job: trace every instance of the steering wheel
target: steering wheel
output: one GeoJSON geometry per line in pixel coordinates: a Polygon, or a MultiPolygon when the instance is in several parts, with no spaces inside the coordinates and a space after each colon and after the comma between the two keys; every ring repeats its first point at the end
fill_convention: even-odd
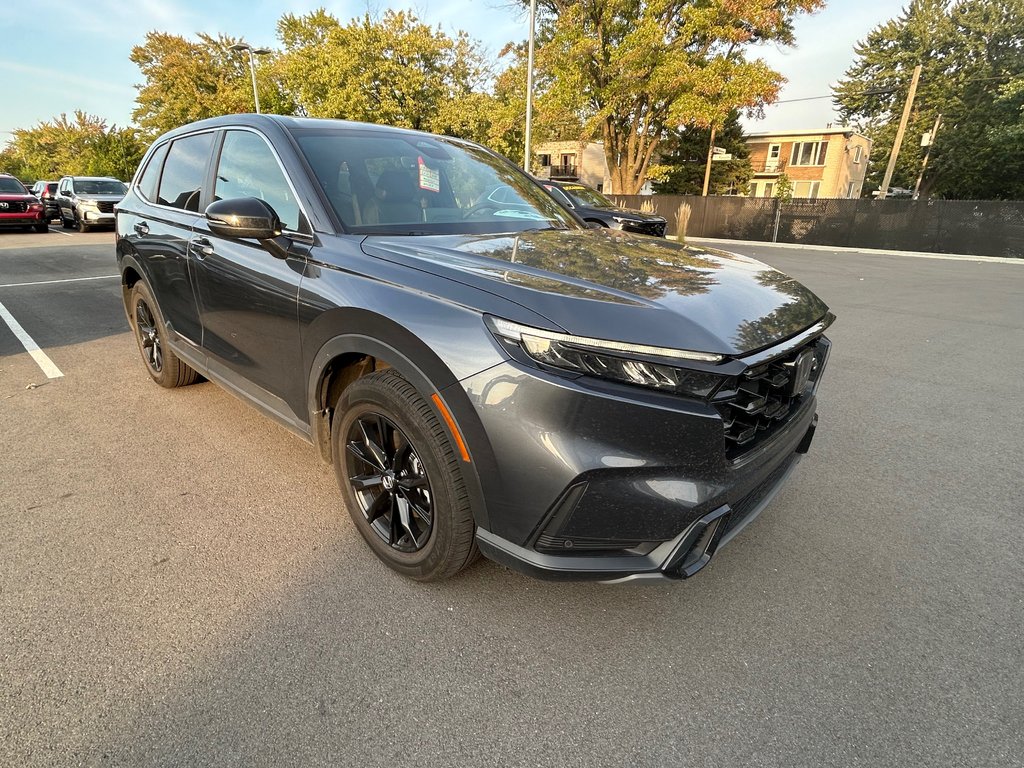
{"type": "Polygon", "coordinates": [[[462,216],[463,221],[486,210],[499,210],[501,205],[487,199],[486,199],[468,208],[462,216]]]}

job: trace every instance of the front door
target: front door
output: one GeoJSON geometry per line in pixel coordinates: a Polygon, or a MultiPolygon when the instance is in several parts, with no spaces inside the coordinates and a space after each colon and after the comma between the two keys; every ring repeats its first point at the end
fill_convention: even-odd
{"type": "MultiPolygon", "coordinates": [[[[203,344],[208,354],[211,372],[295,427],[303,423],[305,395],[302,376],[295,375],[302,363],[297,314],[298,285],[305,262],[301,249],[287,259],[277,259],[255,240],[219,237],[210,231],[204,218],[196,222],[190,247],[192,262],[196,268],[196,282],[203,328],[203,344]]],[[[259,134],[246,130],[229,130],[224,135],[215,176],[213,200],[256,197],[268,203],[279,216],[286,232],[299,232],[301,216],[296,197],[267,141],[259,134]]]]}

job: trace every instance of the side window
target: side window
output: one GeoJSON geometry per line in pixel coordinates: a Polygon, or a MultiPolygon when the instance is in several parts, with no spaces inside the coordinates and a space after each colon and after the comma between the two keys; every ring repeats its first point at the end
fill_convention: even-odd
{"type": "Polygon", "coordinates": [[[271,149],[259,135],[246,131],[228,131],[225,136],[217,173],[214,199],[218,200],[245,197],[256,197],[267,203],[277,214],[286,230],[299,231],[299,208],[291,189],[271,149]]]}
{"type": "Polygon", "coordinates": [[[157,203],[186,210],[198,212],[207,161],[212,143],[213,133],[203,133],[175,140],[168,151],[160,181],[157,203]]]}
{"type": "Polygon", "coordinates": [[[137,187],[142,197],[150,202],[157,201],[157,187],[160,176],[160,172],[169,149],[169,143],[165,143],[155,151],[139,179],[137,187]]]}

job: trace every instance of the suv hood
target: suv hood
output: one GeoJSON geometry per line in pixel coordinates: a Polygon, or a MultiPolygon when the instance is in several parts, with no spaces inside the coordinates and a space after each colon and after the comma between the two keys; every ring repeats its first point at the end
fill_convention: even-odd
{"type": "Polygon", "coordinates": [[[577,212],[594,211],[613,216],[618,216],[644,222],[663,222],[667,220],[660,215],[648,213],[637,210],[617,207],[601,206],[577,206],[577,212]]]}
{"type": "Polygon", "coordinates": [[[802,331],[824,317],[828,307],[808,289],[786,275],[750,258],[721,251],[683,246],[675,242],[635,236],[615,230],[532,230],[515,235],[369,236],[361,243],[365,253],[454,280],[518,303],[543,316],[563,330],[576,335],[738,356],[776,343],[802,331]]]}
{"type": "Polygon", "coordinates": [[[119,202],[124,198],[124,194],[75,194],[76,199],[83,201],[91,201],[102,202],[106,201],[113,202],[119,202]]]}

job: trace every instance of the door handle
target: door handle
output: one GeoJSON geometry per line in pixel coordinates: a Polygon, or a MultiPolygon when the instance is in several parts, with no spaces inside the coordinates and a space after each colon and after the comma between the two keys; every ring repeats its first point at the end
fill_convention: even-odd
{"type": "Polygon", "coordinates": [[[206,237],[195,237],[191,242],[191,246],[196,253],[197,257],[201,259],[214,254],[214,246],[206,237]]]}
{"type": "Polygon", "coordinates": [[[136,222],[133,226],[134,231],[141,236],[148,235],[150,230],[148,223],[144,222],[136,222]]]}

